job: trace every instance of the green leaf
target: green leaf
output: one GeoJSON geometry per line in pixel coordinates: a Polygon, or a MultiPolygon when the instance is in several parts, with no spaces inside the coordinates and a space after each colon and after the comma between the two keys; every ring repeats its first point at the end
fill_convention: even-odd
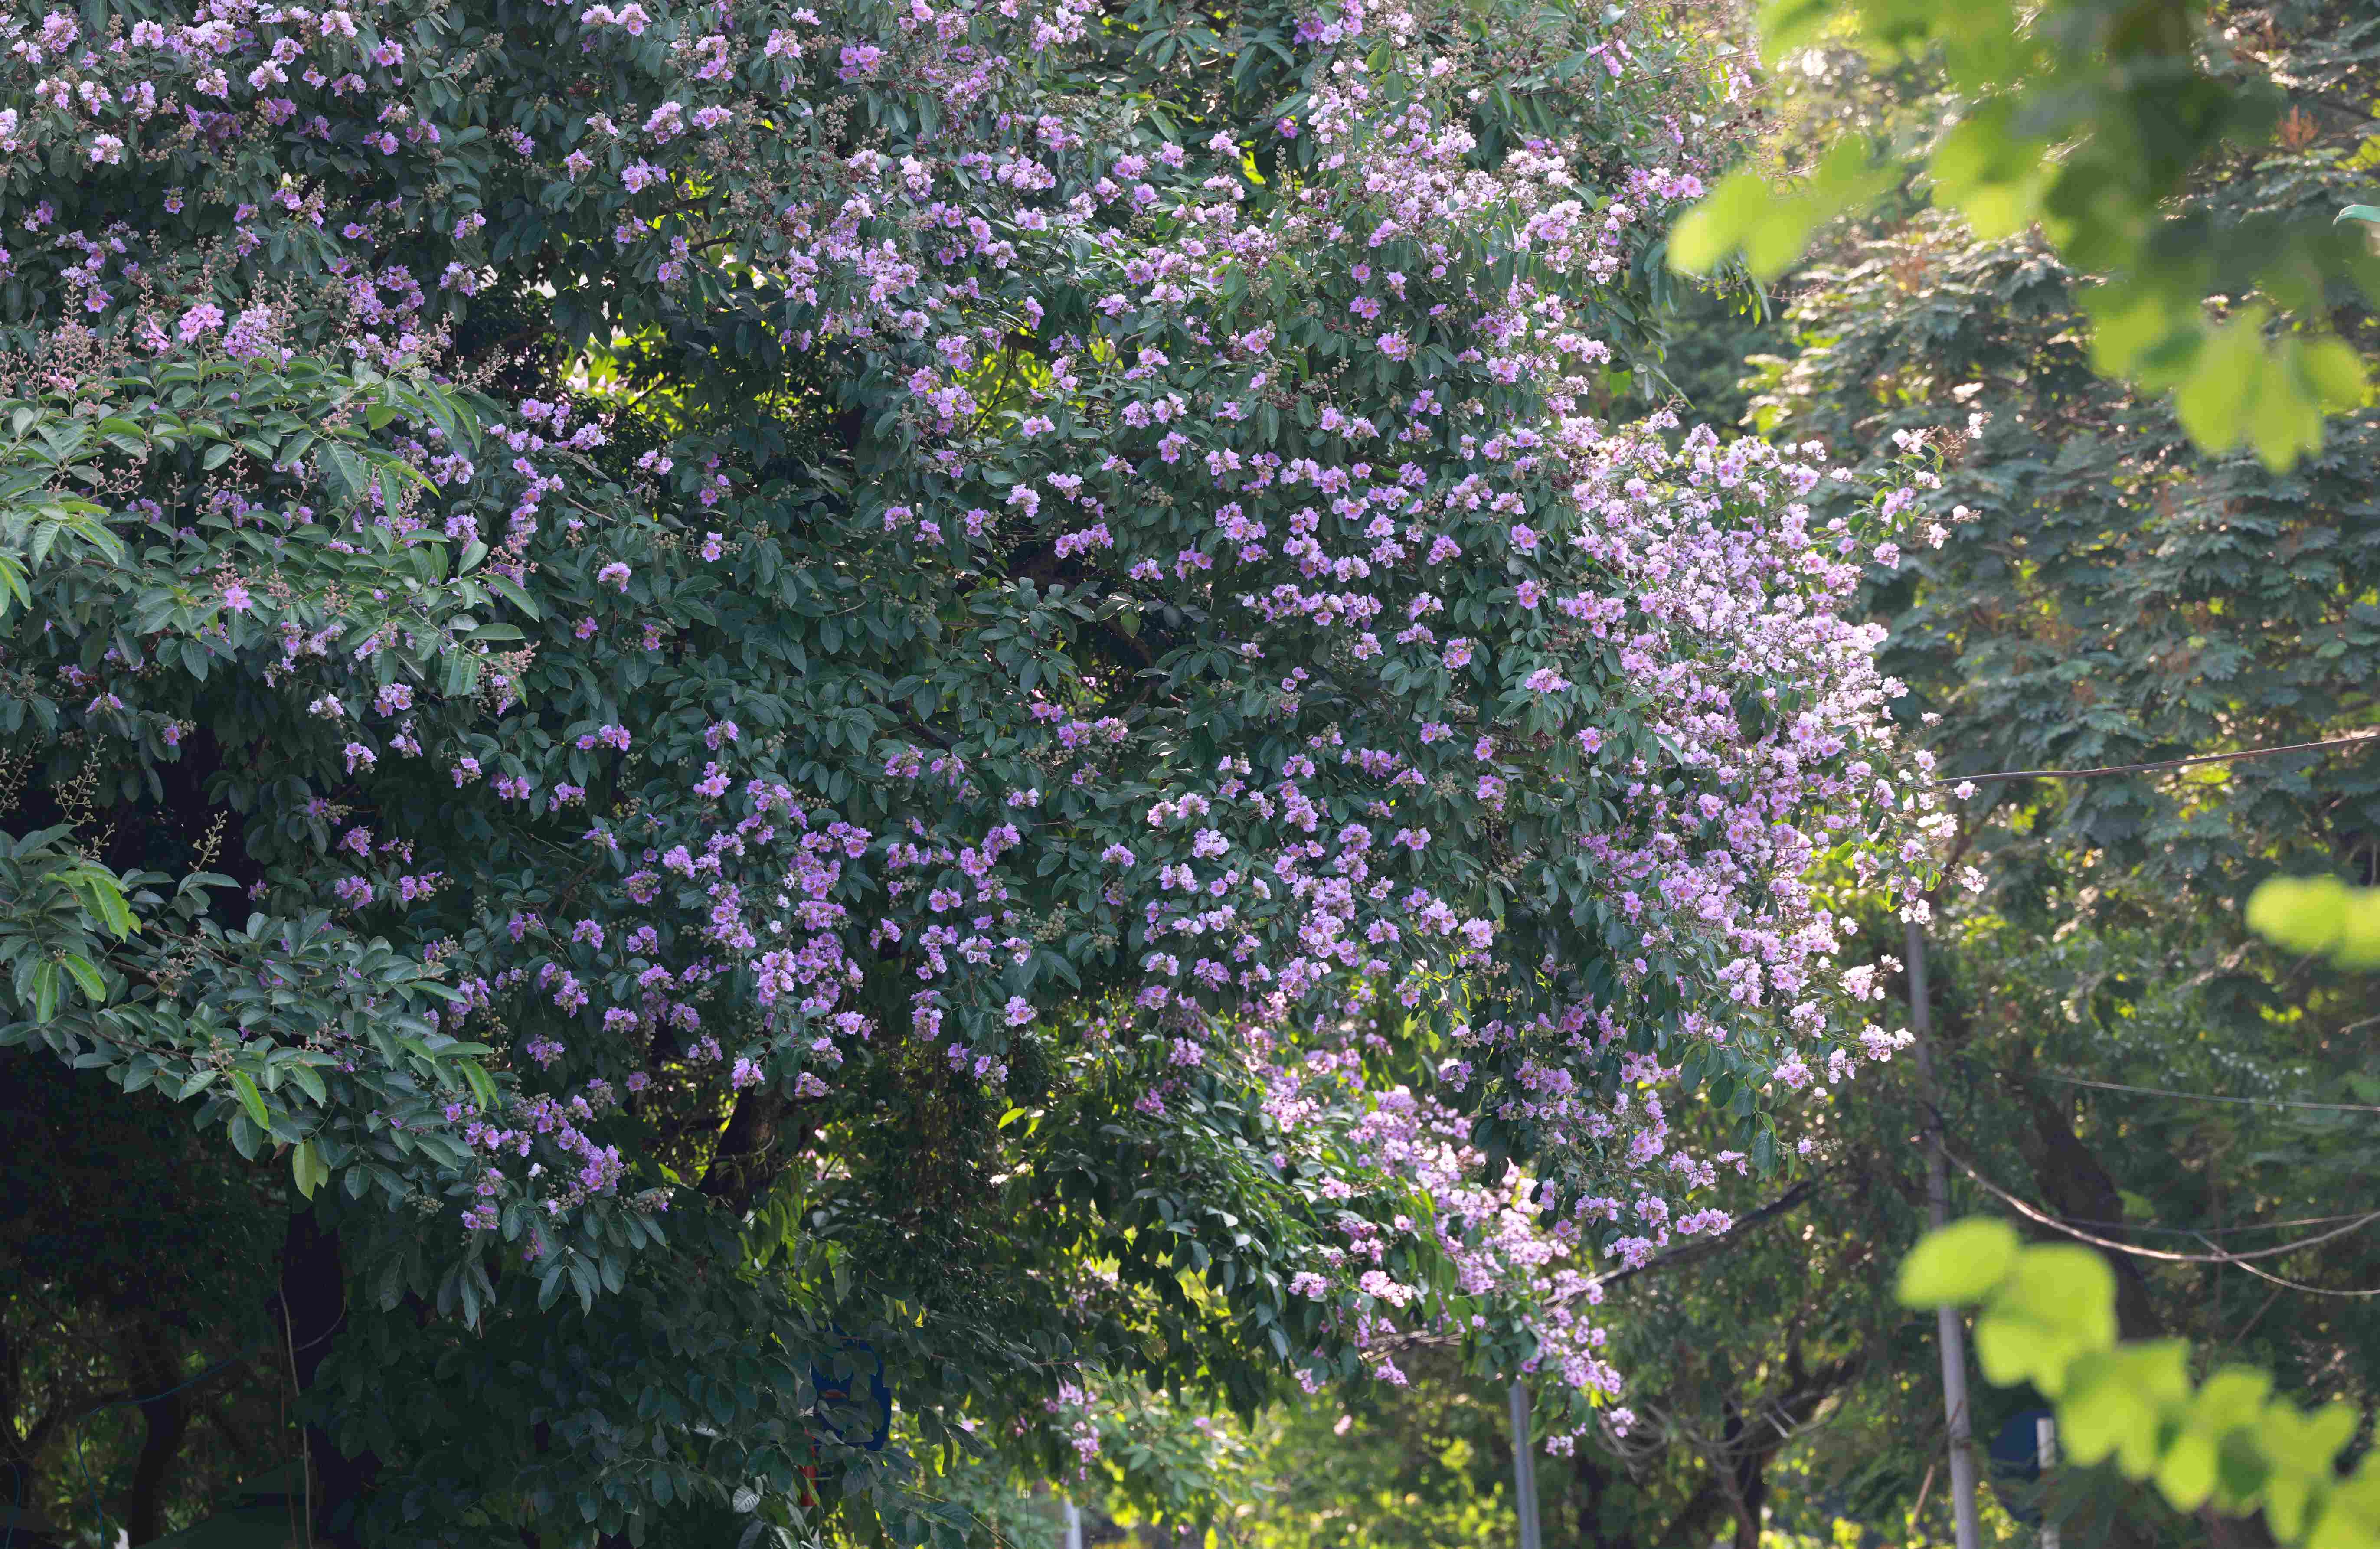
{"type": "Polygon", "coordinates": [[[270,1116],[261,1092],[254,1079],[246,1071],[233,1071],[230,1075],[235,1091],[249,1117],[260,1130],[270,1131],[270,1116]]]}
{"type": "Polygon", "coordinates": [[[335,492],[346,500],[361,499],[366,490],[369,478],[366,463],[352,451],[336,442],[322,444],[320,461],[335,492]]]}
{"type": "Polygon", "coordinates": [[[1977,236],[1989,240],[2010,236],[2034,221],[2048,177],[2044,163],[2046,142],[2014,132],[2015,103],[2000,98],[1972,110],[1937,145],[1928,163],[1937,202],[1961,211],[1977,236]]]}
{"type": "Polygon", "coordinates": [[[2250,928],[2282,949],[2301,955],[2325,957],[2345,968],[2380,967],[2380,889],[2352,887],[2335,877],[2289,878],[2267,878],[2250,898],[2245,917],[2250,928]]]}
{"type": "Polygon", "coordinates": [[[104,982],[97,968],[85,957],[78,953],[67,953],[60,960],[65,969],[90,1001],[95,1006],[103,1002],[105,998],[104,982]]]}
{"type": "Polygon", "coordinates": [[[2141,1342],[2084,1356],[2071,1365],[2057,1408],[2060,1449],[2075,1463],[2090,1467],[2113,1455],[2130,1476],[2142,1478],[2155,1463],[2161,1415],[2188,1400],[2191,1386],[2186,1342],[2172,1339],[2141,1342]]]}
{"type": "Polygon", "coordinates": [[[542,618],[540,608],[525,590],[510,579],[500,576],[488,577],[485,584],[533,620],[542,618]]]}
{"type": "Polygon", "coordinates": [[[329,1169],[322,1162],[310,1141],[299,1141],[291,1150],[291,1166],[296,1185],[304,1197],[310,1200],[319,1185],[329,1178],[329,1169]]]}
{"type": "Polygon", "coordinates": [[[2217,1442],[2213,1433],[2196,1429],[2186,1429],[2168,1446],[2154,1477],[2161,1493],[2178,1511],[2193,1512],[2213,1493],[2218,1461],[2217,1442]]]}
{"type": "Polygon", "coordinates": [[[2054,1399],[2063,1392],[2069,1371],[2086,1354],[2113,1348],[2116,1338],[2113,1271],[2095,1251],[2070,1244],[2028,1246],[2019,1253],[2012,1271],[1989,1292],[1974,1328],[1978,1363],[1990,1380],[2004,1386],[2027,1380],[2054,1399]]]}
{"type": "Polygon", "coordinates": [[[2262,392],[2265,363],[2262,332],[2266,317],[2261,309],[2251,309],[2215,331],[2201,347],[2175,393],[2176,411],[2192,441],[2206,451],[2219,454],[2239,444],[2246,436],[2250,417],[2262,392]]]}
{"type": "Polygon", "coordinates": [[[1982,1300],[2013,1267],[2021,1244],[2015,1230],[2003,1221],[1979,1218],[1962,1221],[1929,1233],[1901,1264],[1897,1294],[1903,1304],[1913,1307],[1973,1304],[1982,1300]]]}
{"type": "Polygon", "coordinates": [[[1670,230],[1667,259],[1672,270],[1702,275],[1713,272],[1731,250],[1742,250],[1746,268],[1764,283],[1779,277],[1799,260],[1816,228],[1848,211],[1869,203],[1890,187],[1891,174],[1888,168],[1870,166],[1863,146],[1848,139],[1828,154],[1799,187],[1789,191],[1773,189],[1751,171],[1730,173],[1670,230]]]}

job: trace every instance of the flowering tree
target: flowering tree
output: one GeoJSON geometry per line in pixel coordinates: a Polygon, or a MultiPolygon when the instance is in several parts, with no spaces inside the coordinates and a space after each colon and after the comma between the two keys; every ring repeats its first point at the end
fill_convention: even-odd
{"type": "Polygon", "coordinates": [[[1621,1388],[1597,1355],[1592,1265],[1725,1223],[1690,1199],[1717,1166],[1774,1166],[1773,1096],[1890,1052],[1812,874],[1823,860],[1913,900],[1930,802],[1890,741],[1871,632],[1840,612],[1912,493],[1815,532],[1803,502],[1829,474],[1804,454],[1615,422],[1612,376],[1654,337],[1649,246],[1723,138],[1724,82],[1684,44],[1562,10],[1248,9],[1233,24],[1156,4],[563,6],[400,0],[348,10],[211,0],[193,13],[100,6],[15,22],[6,66],[6,539],[5,1036],[188,1104],[243,1157],[282,1156],[301,1196],[282,1275],[329,1532],[429,1542],[643,1533],[672,1517],[797,1531],[848,1509],[913,1540],[962,1531],[910,1496],[880,1443],[880,1373],[924,1440],[1093,1446],[1080,1373],[1103,1370],[1259,1403],[1274,1384],[1394,1375],[1400,1339],[1461,1338],[1491,1365],[1556,1364],[1587,1412],[1621,1388]],[[1682,1097],[1726,1107],[1742,1150],[1681,1155],[1663,1117],[1682,1097]]]}

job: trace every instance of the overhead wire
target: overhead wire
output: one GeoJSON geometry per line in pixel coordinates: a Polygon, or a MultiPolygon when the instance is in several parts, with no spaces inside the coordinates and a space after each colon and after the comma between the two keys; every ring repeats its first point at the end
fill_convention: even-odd
{"type": "Polygon", "coordinates": [[[2246,1096],[2154,1087],[2035,1071],[2018,1071],[1984,1063],[1967,1055],[1951,1055],[1950,1059],[1963,1070],[1979,1069],[1989,1074],[2013,1080],[2037,1080],[2099,1090],[2226,1105],[2380,1114],[2380,1105],[2337,1103],[2279,1096],[2246,1096]]]}
{"type": "Polygon", "coordinates": [[[2290,1098],[2242,1096],[2155,1088],[2043,1072],[2034,1072],[2035,1079],[2090,1088],[2219,1104],[2362,1113],[2380,1114],[2380,1105],[2336,1103],[2290,1098]]]}
{"type": "Polygon", "coordinates": [[[2293,1227],[2329,1225],[2361,1218],[2360,1213],[2345,1213],[2329,1216],[2272,1222],[2240,1223],[2222,1227],[2192,1228],[2173,1227],[2152,1223],[2099,1220],[2063,1215],[2058,1218],[2067,1224],[2115,1231],[2142,1232],[2192,1238],[2206,1238],[2248,1232],[2283,1229],[2293,1227]]]}
{"type": "Polygon", "coordinates": [[[2345,1299],[2362,1299],[2380,1296],[2380,1288],[2358,1289],[2346,1289],[2320,1287],[2274,1275],[2251,1264],[2238,1263],[2233,1265],[2252,1276],[2280,1288],[2310,1294],[2345,1299]]]}
{"type": "MultiPolygon", "coordinates": [[[[2206,1232],[2192,1230],[2188,1234],[2217,1250],[2210,1254],[2174,1253],[2101,1238],[2033,1206],[1985,1178],[1974,1168],[1945,1148],[1941,1151],[1975,1182],[2023,1216],[2051,1229],[2104,1249],[2158,1261],[2232,1265],[2279,1287],[2313,1294],[2347,1298],[2380,1297],[2380,1289],[2341,1290],[2290,1280],[2258,1268],[2249,1260],[2286,1255],[2348,1234],[2380,1217],[2380,1212],[2216,1230],[2268,1229],[2285,1225],[2307,1225],[2344,1219],[2348,1224],[2297,1242],[2237,1254],[2220,1249],[2206,1232]]],[[[1937,778],[1929,785],[1954,787],[2032,779],[2076,780],[2157,772],[2270,756],[2317,752],[2380,741],[2380,729],[2311,742],[2119,766],[1992,771],[1937,778]]],[[[2219,1104],[2340,1112],[2380,1113],[2380,1106],[2193,1093],[2034,1072],[2041,1079],[2088,1088],[2219,1104]]],[[[2174,1232],[2176,1228],[2090,1222],[2082,1224],[2121,1229],[2174,1232]]]]}
{"type": "Polygon", "coordinates": [[[1938,786],[1954,786],[1964,783],[1985,783],[2030,779],[2081,779],[2163,771],[2189,767],[2328,749],[2380,741],[2380,731],[2374,731],[2301,744],[2195,756],[2146,763],[2095,768],[2008,770],[1940,777],[1927,783],[1938,786]]]}
{"type": "Polygon", "coordinates": [[[2242,1253],[2221,1251],[2205,1254],[2177,1253],[2144,1247],[2095,1235],[2040,1209],[1996,1184],[1965,1160],[1945,1148],[1943,1154],[1980,1186],[2023,1216],[2051,1229],[2108,1251],[2165,1262],[2246,1266],[2248,1261],[2288,1255],[2350,1234],[2380,1218],[2380,1209],[2355,1216],[2347,1224],[2297,1241],[2242,1253]]]}

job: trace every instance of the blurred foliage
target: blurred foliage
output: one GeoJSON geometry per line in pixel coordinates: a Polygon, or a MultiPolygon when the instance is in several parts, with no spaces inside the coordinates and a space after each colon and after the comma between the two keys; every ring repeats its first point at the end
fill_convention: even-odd
{"type": "Polygon", "coordinates": [[[2249,900],[2247,918],[2250,928],[2287,950],[2327,958],[2343,967],[2380,967],[2380,889],[2350,887],[2334,877],[2305,878],[2269,877],[2249,900]]]}
{"type": "Polygon", "coordinates": [[[2335,218],[2370,181],[2369,163],[2352,153],[2307,159],[2308,149],[2344,121],[2360,136],[2370,128],[2368,74],[2380,52],[2380,21],[2355,8],[2289,0],[2255,6],[2192,0],[2061,0],[2038,7],[1995,0],[1940,6],[1914,0],[1772,0],[1760,22],[1767,58],[1789,67],[1831,47],[1921,66],[1940,86],[1929,131],[1877,140],[1852,128],[1782,188],[1756,168],[1731,173],[1672,233],[1670,261],[1704,272],[1739,248],[1753,273],[1772,281],[1796,263],[1819,228],[1840,213],[1868,207],[1917,174],[1933,203],[1987,243],[2027,232],[2061,262],[2102,280],[2078,299],[2091,369],[2172,396],[2174,411],[2196,446],[2217,454],[2246,445],[2276,471],[2323,447],[2325,417],[2368,406],[2368,342],[2336,328],[2330,313],[2354,297],[2380,298],[2380,267],[2362,227],[2335,218]],[[2243,205],[2192,197],[2241,162],[2277,157],[2305,162],[2301,198],[2243,205]]]}
{"type": "Polygon", "coordinates": [[[2334,1462],[2362,1427],[2356,1408],[2336,1400],[2309,1414],[2285,1398],[2270,1397],[2271,1375],[2252,1367],[2230,1364],[2194,1383],[2188,1344],[2179,1339],[2119,1341],[2115,1277],[2097,1253],[2072,1243],[2025,1246],[2007,1222],[1976,1217],[1931,1232],[1903,1262],[1899,1277],[1900,1298],[1911,1307],[1976,1307],[1975,1343],[1980,1368],[1997,1385],[2028,1384],[2055,1400],[2060,1453],[2085,1466],[2109,1459],[2131,1479],[2150,1479],[2176,1509],[2194,1510],[2207,1504],[2228,1518],[2261,1511],[2277,1542],[2350,1549],[2380,1543],[2380,1455],[2367,1451],[2351,1477],[2340,1478],[2334,1462]]]}

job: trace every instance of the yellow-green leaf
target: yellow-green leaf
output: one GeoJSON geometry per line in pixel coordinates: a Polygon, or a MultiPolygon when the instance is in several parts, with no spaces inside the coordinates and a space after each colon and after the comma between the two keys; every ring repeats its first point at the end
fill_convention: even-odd
{"type": "Polygon", "coordinates": [[[1980,1218],[1962,1221],[1928,1234],[1901,1264],[1897,1292],[1903,1304],[1915,1307],[1971,1304],[1979,1301],[2005,1277],[2016,1261],[2021,1242],[2015,1231],[2005,1221],[1980,1218]]]}
{"type": "Polygon", "coordinates": [[[2177,1509],[2188,1513],[2203,1504],[2214,1489],[2217,1462],[2216,1439],[2211,1433],[2193,1428],[2185,1430],[2169,1445],[2157,1467],[2154,1480],[2169,1503],[2177,1509]]]}

